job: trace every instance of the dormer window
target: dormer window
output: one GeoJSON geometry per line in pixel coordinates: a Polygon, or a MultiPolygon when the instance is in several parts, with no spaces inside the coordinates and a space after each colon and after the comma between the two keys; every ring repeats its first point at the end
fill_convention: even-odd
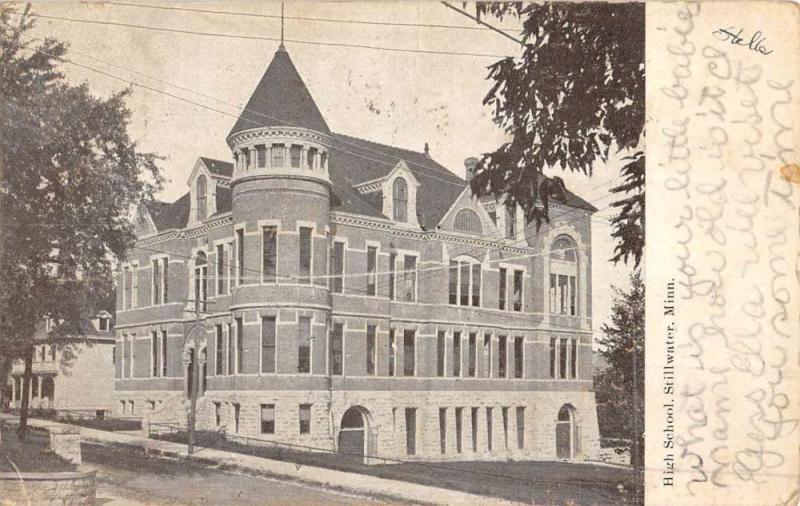
{"type": "Polygon", "coordinates": [[[198,221],[205,219],[207,212],[207,184],[205,176],[201,175],[197,178],[196,189],[196,215],[198,221]]]}
{"type": "Polygon", "coordinates": [[[290,159],[292,168],[301,168],[301,162],[302,146],[298,145],[292,145],[290,149],[290,159]]]}
{"type": "Polygon", "coordinates": [[[274,144],[272,147],[272,166],[275,168],[280,168],[284,167],[285,150],[285,146],[282,144],[274,144]]]}
{"type": "Polygon", "coordinates": [[[393,220],[399,222],[407,222],[408,220],[407,212],[408,198],[408,191],[407,182],[402,178],[398,178],[394,181],[393,188],[393,220]]]}
{"type": "Polygon", "coordinates": [[[99,317],[98,320],[98,330],[101,331],[108,331],[109,329],[109,323],[110,319],[105,317],[99,317]]]}

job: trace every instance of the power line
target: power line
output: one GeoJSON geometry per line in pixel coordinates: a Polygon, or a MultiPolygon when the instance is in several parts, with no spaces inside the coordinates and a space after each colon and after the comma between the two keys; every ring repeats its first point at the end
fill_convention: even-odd
{"type": "Polygon", "coordinates": [[[442,4],[448,8],[457,12],[462,15],[467,17],[473,20],[477,23],[515,42],[521,46],[525,44],[523,41],[509,34],[504,31],[489,24],[483,21],[478,17],[474,16],[463,10],[455,7],[451,5],[446,1],[441,1],[442,4]]]}
{"type": "MultiPolygon", "coordinates": [[[[456,25],[425,23],[388,22],[369,20],[358,20],[335,18],[312,17],[302,16],[285,16],[285,19],[293,20],[362,25],[407,27],[412,28],[423,28],[446,29],[478,31],[486,31],[486,27],[478,26],[456,25]]],[[[107,5],[141,8],[183,12],[190,12],[219,15],[253,17],[258,18],[279,19],[282,17],[277,15],[248,12],[234,11],[226,11],[157,5],[149,5],[125,2],[106,2],[107,5]]]]}
{"type": "MultiPolygon", "coordinates": [[[[236,39],[281,42],[280,38],[254,35],[233,34],[160,27],[128,23],[71,18],[32,13],[28,13],[29,16],[46,19],[78,23],[113,26],[128,28],[133,28],[151,31],[210,37],[236,39]]],[[[418,49],[386,47],[364,44],[338,43],[297,39],[285,39],[285,42],[289,43],[336,47],[344,47],[358,49],[365,49],[389,52],[452,56],[460,56],[484,58],[505,58],[509,56],[494,54],[418,49]]],[[[21,17],[21,14],[14,14],[21,17]]]]}

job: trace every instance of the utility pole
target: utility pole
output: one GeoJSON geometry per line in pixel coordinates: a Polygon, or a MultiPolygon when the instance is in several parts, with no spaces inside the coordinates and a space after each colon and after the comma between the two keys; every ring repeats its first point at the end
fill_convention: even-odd
{"type": "Polygon", "coordinates": [[[205,307],[208,303],[207,301],[189,300],[194,303],[194,326],[190,332],[193,343],[191,354],[185,358],[185,362],[187,369],[191,375],[191,382],[188,384],[190,401],[188,446],[187,451],[189,455],[194,454],[195,439],[196,419],[198,391],[201,384],[200,379],[200,361],[199,344],[197,336],[205,334],[205,327],[204,320],[201,319],[201,311],[200,306],[203,305],[203,312],[205,312],[205,307]]]}

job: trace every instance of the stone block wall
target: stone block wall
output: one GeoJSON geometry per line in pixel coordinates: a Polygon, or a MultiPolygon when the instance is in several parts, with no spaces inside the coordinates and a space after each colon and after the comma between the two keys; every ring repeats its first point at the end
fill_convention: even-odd
{"type": "Polygon", "coordinates": [[[96,470],[80,470],[76,472],[48,473],[23,473],[21,476],[15,473],[0,473],[0,505],[4,506],[8,505],[27,504],[54,506],[82,506],[94,504],[96,496],[96,470]]]}
{"type": "Polygon", "coordinates": [[[59,425],[60,426],[52,426],[48,428],[50,436],[50,449],[57,455],[74,464],[82,464],[81,448],[80,444],[81,440],[80,431],[79,427],[59,425]]]}

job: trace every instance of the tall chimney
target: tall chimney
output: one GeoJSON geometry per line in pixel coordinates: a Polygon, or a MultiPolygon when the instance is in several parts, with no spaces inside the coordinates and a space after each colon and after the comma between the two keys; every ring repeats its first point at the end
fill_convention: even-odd
{"type": "Polygon", "coordinates": [[[475,169],[480,159],[473,157],[469,157],[464,160],[465,172],[465,178],[468,183],[470,182],[474,174],[475,169]]]}

